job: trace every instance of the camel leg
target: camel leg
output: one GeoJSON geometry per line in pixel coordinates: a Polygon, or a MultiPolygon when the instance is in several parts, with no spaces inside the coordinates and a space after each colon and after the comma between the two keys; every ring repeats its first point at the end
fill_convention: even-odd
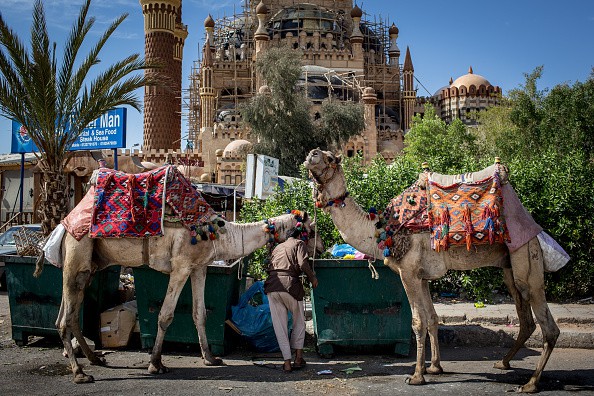
{"type": "Polygon", "coordinates": [[[508,288],[508,289],[514,300],[519,320],[520,328],[518,335],[512,347],[502,359],[501,361],[495,363],[493,367],[504,370],[510,369],[510,365],[509,363],[535,330],[536,326],[532,314],[530,307],[530,303],[524,299],[517,289],[513,279],[513,273],[511,268],[503,268],[503,279],[508,288]]]}
{"type": "Polygon", "coordinates": [[[425,369],[428,374],[442,374],[443,370],[440,363],[441,362],[438,338],[438,317],[431,299],[428,281],[426,280],[422,280],[424,298],[422,303],[425,303],[424,311],[428,314],[427,322],[429,338],[430,338],[431,352],[431,365],[425,369]]]}
{"type": "MultiPolygon", "coordinates": [[[[87,383],[95,381],[93,377],[84,373],[75,356],[71,341],[72,334],[74,333],[80,345],[86,344],[78,323],[80,307],[84,296],[84,289],[90,276],[90,271],[84,271],[77,273],[73,280],[69,274],[71,273],[65,269],[64,273],[62,302],[56,324],[59,333],[70,361],[72,371],[74,376],[73,383],[87,383]]],[[[93,355],[90,359],[93,363],[93,358],[98,359],[97,355],[93,355]]]]}
{"type": "Polygon", "coordinates": [[[528,382],[517,390],[521,392],[533,393],[538,391],[538,382],[554,348],[560,332],[550,311],[546,301],[544,281],[544,273],[542,251],[537,238],[534,238],[511,255],[511,259],[515,283],[521,287],[527,288],[532,309],[541,329],[543,337],[543,351],[535,371],[528,382]],[[524,272],[527,276],[519,278],[516,274],[516,267],[529,265],[529,270],[524,272]]]}
{"type": "Polygon", "coordinates": [[[150,374],[166,373],[170,370],[162,364],[162,348],[166,330],[173,320],[175,308],[182,290],[189,276],[189,265],[187,266],[181,266],[183,270],[171,271],[167,292],[160,310],[158,320],[158,328],[148,370],[150,374]]]}
{"type": "Polygon", "coordinates": [[[222,365],[223,363],[222,359],[212,356],[209,346],[206,334],[206,310],[204,296],[205,284],[207,269],[207,265],[205,265],[201,268],[194,270],[190,276],[192,288],[193,304],[193,318],[197,331],[203,359],[205,360],[205,365],[210,366],[222,365]]]}
{"type": "MultiPolygon", "coordinates": [[[[73,383],[88,383],[94,381],[93,377],[84,373],[74,354],[71,340],[73,333],[81,346],[87,346],[79,326],[79,317],[80,309],[84,296],[84,291],[91,277],[92,269],[91,253],[95,242],[86,236],[79,241],[67,233],[63,242],[64,253],[63,282],[62,300],[59,313],[56,322],[56,326],[69,359],[73,375],[73,383]]],[[[88,355],[91,362],[97,363],[98,357],[94,355],[88,355]]]]}
{"type": "Polygon", "coordinates": [[[422,385],[426,383],[424,378],[425,368],[425,345],[427,330],[426,305],[424,301],[425,295],[422,291],[422,280],[407,275],[400,271],[401,279],[411,307],[412,315],[412,328],[415,335],[417,347],[417,353],[415,371],[412,377],[407,378],[406,382],[411,385],[422,385]]]}

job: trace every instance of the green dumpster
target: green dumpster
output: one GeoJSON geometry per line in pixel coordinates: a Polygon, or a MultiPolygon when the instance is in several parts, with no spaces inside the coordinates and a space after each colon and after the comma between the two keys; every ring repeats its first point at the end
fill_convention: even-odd
{"type": "MultiPolygon", "coordinates": [[[[38,279],[33,276],[37,257],[10,255],[2,255],[0,260],[5,261],[9,302],[12,327],[12,337],[18,346],[23,346],[27,344],[28,336],[59,336],[55,324],[61,303],[62,291],[62,270],[46,261],[41,275],[38,279]]],[[[119,300],[118,290],[120,266],[113,266],[95,274],[91,283],[85,290],[85,296],[80,316],[83,334],[94,341],[99,345],[100,313],[105,310],[118,304],[119,300]]]]}
{"type": "MultiPolygon", "coordinates": [[[[231,266],[219,266],[212,265],[208,267],[205,289],[205,304],[207,313],[206,332],[210,348],[213,354],[222,356],[230,352],[237,343],[239,338],[224,322],[231,317],[231,306],[237,304],[239,296],[245,288],[245,270],[247,266],[239,262],[231,266]]],[[[158,325],[158,317],[168,286],[169,276],[145,266],[134,268],[134,279],[138,310],[141,343],[142,347],[148,349],[154,346],[158,325]]],[[[189,279],[184,286],[175,309],[174,318],[167,330],[165,336],[165,341],[188,344],[198,344],[198,334],[192,316],[192,302],[191,283],[189,279]]]]}
{"type": "Polygon", "coordinates": [[[348,260],[324,259],[315,261],[314,268],[320,285],[311,291],[312,314],[317,351],[323,357],[329,357],[335,354],[335,348],[346,351],[385,350],[390,347],[398,355],[408,355],[411,341],[411,310],[399,276],[379,260],[372,263],[380,278],[374,280],[367,260],[348,260]]]}

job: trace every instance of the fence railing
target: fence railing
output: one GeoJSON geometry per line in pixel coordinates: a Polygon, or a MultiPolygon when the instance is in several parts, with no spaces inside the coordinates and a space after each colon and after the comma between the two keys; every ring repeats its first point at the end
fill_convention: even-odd
{"type": "Polygon", "coordinates": [[[4,232],[8,227],[15,225],[30,224],[33,222],[34,214],[33,212],[5,212],[5,219],[4,223],[0,227],[0,232],[4,232]]]}

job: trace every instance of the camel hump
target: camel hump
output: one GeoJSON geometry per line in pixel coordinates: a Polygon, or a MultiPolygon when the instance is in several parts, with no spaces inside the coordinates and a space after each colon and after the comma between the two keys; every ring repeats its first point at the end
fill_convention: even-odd
{"type": "Polygon", "coordinates": [[[507,183],[508,179],[508,169],[502,164],[496,163],[479,171],[452,175],[440,174],[436,172],[425,171],[420,173],[417,183],[421,188],[425,189],[429,180],[437,183],[441,185],[451,185],[459,183],[467,183],[476,182],[487,178],[497,173],[499,176],[501,184],[507,183]]]}

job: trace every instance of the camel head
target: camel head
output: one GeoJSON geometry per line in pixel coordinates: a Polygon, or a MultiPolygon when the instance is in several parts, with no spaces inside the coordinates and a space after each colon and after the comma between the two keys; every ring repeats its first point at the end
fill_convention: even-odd
{"type": "Polygon", "coordinates": [[[297,229],[300,233],[300,237],[306,244],[309,256],[320,255],[324,250],[324,246],[323,242],[317,233],[315,221],[311,219],[307,212],[298,210],[293,210],[288,213],[274,218],[265,220],[263,228],[263,231],[272,235],[267,243],[268,250],[272,250],[278,243],[284,242],[288,238],[288,234],[293,232],[297,229]]]}
{"type": "Polygon", "coordinates": [[[310,151],[304,163],[304,165],[309,171],[316,184],[317,191],[314,190],[314,198],[318,207],[322,208],[326,208],[331,202],[344,200],[347,196],[345,180],[341,165],[341,155],[335,155],[329,151],[324,151],[318,148],[310,151]]]}

